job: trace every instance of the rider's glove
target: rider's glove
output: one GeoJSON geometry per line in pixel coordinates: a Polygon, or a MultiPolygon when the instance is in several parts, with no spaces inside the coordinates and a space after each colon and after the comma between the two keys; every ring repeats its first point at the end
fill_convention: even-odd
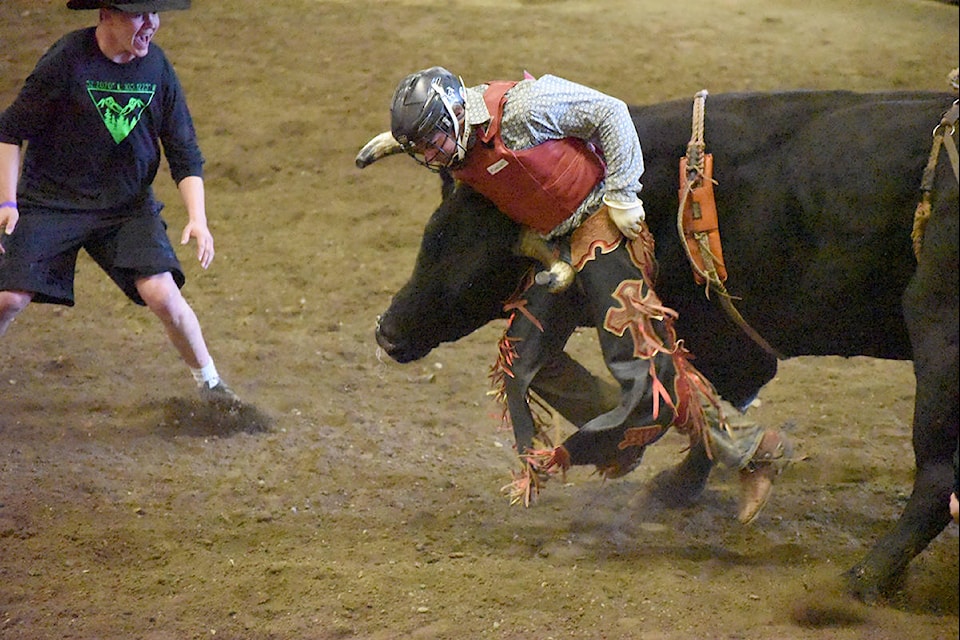
{"type": "Polygon", "coordinates": [[[622,202],[609,199],[607,195],[603,195],[603,202],[608,208],[609,215],[611,219],[616,225],[623,235],[632,240],[639,236],[641,229],[641,224],[645,218],[645,213],[643,207],[642,201],[638,199],[633,202],[622,202]]]}

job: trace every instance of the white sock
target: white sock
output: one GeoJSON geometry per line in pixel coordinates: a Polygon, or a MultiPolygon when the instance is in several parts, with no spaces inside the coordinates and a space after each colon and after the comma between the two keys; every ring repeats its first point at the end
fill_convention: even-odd
{"type": "Polygon", "coordinates": [[[213,360],[212,360],[206,365],[199,369],[195,369],[191,368],[191,372],[198,386],[206,385],[209,389],[219,384],[220,378],[213,360]]]}

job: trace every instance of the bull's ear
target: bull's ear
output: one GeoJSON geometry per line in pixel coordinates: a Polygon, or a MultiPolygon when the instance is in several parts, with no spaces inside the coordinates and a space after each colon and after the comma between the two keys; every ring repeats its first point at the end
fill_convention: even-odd
{"type": "Polygon", "coordinates": [[[448,170],[446,168],[442,168],[439,172],[442,181],[441,190],[441,194],[442,200],[447,199],[453,192],[455,188],[455,180],[448,170]]]}

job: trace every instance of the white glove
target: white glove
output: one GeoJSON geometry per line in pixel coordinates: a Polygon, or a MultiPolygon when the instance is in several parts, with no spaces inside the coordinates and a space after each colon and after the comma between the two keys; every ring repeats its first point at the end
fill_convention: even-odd
{"type": "Polygon", "coordinates": [[[631,240],[635,239],[640,235],[641,225],[645,218],[645,213],[643,207],[642,201],[638,199],[634,202],[628,203],[610,200],[607,195],[603,195],[603,202],[608,208],[610,218],[616,225],[623,235],[631,240]]]}

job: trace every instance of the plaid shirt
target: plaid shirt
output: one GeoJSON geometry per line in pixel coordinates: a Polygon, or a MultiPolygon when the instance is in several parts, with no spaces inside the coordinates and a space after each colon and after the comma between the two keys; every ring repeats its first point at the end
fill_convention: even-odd
{"type": "MultiPolygon", "coordinates": [[[[635,202],[642,187],[640,179],[644,169],[641,147],[636,130],[626,106],[622,101],[585,86],[552,75],[545,75],[538,79],[524,79],[507,92],[501,123],[501,138],[508,148],[519,151],[553,139],[576,137],[594,143],[606,162],[606,178],[591,192],[572,216],[547,235],[554,237],[568,233],[599,208],[604,192],[615,201],[635,202]]],[[[492,118],[482,98],[487,85],[466,88],[466,124],[471,127],[485,124],[492,118]]]]}

